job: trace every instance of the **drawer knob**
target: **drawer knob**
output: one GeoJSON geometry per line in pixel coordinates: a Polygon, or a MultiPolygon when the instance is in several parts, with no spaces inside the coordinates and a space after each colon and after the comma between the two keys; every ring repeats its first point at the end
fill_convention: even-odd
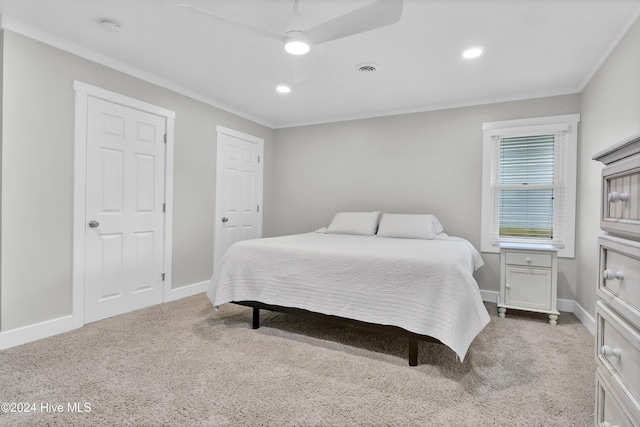
{"type": "Polygon", "coordinates": [[[608,201],[611,202],[628,201],[629,196],[628,193],[609,192],[608,197],[608,201]]]}
{"type": "Polygon", "coordinates": [[[619,358],[621,357],[621,350],[618,348],[613,348],[607,345],[603,345],[601,348],[601,354],[606,357],[610,357],[613,356],[619,358]]]}
{"type": "Polygon", "coordinates": [[[623,271],[619,271],[615,272],[611,269],[607,269],[603,271],[603,276],[605,280],[614,280],[614,279],[618,280],[622,280],[624,275],[623,271]]]}
{"type": "Polygon", "coordinates": [[[529,257],[528,257],[524,260],[528,263],[531,263],[532,261],[533,260],[529,257]]]}

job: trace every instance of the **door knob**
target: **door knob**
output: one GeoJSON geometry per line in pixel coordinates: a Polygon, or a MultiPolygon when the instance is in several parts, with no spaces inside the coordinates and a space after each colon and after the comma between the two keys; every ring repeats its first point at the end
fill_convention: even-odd
{"type": "Polygon", "coordinates": [[[88,224],[90,228],[96,228],[100,226],[99,222],[95,220],[90,220],[88,224]]]}
{"type": "Polygon", "coordinates": [[[228,218],[226,217],[222,217],[222,222],[227,222],[228,220],[228,218]]]}

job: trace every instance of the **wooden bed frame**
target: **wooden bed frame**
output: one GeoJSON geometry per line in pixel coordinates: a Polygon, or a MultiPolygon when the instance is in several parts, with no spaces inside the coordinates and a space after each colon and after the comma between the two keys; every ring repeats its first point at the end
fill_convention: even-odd
{"type": "Polygon", "coordinates": [[[302,309],[265,304],[255,301],[235,301],[232,303],[253,308],[253,312],[252,329],[258,329],[260,325],[260,309],[278,312],[326,321],[330,321],[337,324],[355,327],[366,330],[376,332],[381,332],[393,335],[408,337],[408,362],[410,366],[418,366],[418,340],[440,343],[440,341],[432,337],[411,332],[397,326],[383,325],[359,321],[342,317],[318,313],[302,309]]]}

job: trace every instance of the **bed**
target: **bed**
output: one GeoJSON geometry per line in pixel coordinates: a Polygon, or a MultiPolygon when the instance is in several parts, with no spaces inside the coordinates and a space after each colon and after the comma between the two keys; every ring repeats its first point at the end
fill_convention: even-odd
{"type": "Polygon", "coordinates": [[[368,326],[378,325],[409,337],[409,365],[417,365],[417,339],[436,340],[451,348],[463,362],[471,342],[490,320],[472,273],[483,264],[479,253],[467,240],[446,235],[437,222],[426,235],[420,227],[389,227],[384,213],[379,223],[377,219],[364,228],[362,221],[347,221],[348,228],[335,226],[337,213],[329,227],[315,232],[278,237],[240,241],[230,247],[215,270],[207,294],[215,308],[230,301],[254,307],[253,328],[259,327],[259,310],[264,309],[329,316],[333,319],[346,319],[368,326]],[[406,230],[418,229],[420,238],[409,238],[416,234],[406,230]]]}

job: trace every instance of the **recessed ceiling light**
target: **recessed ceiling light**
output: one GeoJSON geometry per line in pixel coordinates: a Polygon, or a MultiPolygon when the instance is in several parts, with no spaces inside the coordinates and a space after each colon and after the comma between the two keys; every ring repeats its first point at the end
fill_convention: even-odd
{"type": "Polygon", "coordinates": [[[275,89],[280,93],[288,93],[292,90],[291,89],[289,86],[285,85],[280,85],[275,89]]]}
{"type": "Polygon", "coordinates": [[[482,49],[478,48],[472,48],[465,50],[462,55],[465,58],[470,59],[475,58],[481,55],[482,53],[482,49]]]}

